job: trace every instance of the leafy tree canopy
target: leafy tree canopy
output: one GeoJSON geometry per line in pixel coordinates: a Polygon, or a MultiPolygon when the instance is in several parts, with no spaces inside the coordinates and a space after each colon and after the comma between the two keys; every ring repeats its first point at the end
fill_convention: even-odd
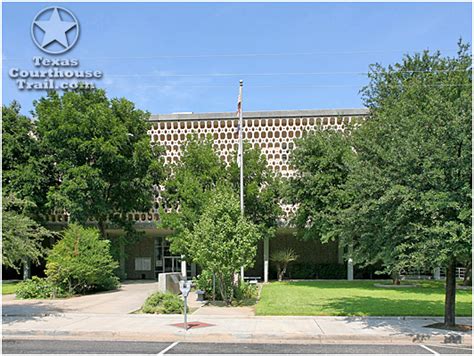
{"type": "Polygon", "coordinates": [[[442,57],[440,53],[431,54],[427,52],[405,57],[401,63],[385,68],[375,64],[370,73],[370,83],[363,91],[364,100],[371,110],[370,118],[358,128],[354,130],[352,143],[358,158],[348,184],[355,197],[352,206],[345,212],[347,236],[354,238],[354,246],[361,256],[372,257],[380,251],[388,257],[384,260],[399,262],[404,266],[421,266],[428,267],[445,266],[454,259],[459,260],[471,255],[471,133],[472,97],[471,60],[467,46],[461,44],[457,58],[442,57]]]}
{"type": "MultiPolygon", "coordinates": [[[[258,148],[252,148],[249,143],[244,142],[244,168],[243,172],[244,188],[244,213],[251,221],[260,226],[262,233],[272,235],[282,213],[280,204],[281,198],[281,181],[269,167],[265,157],[258,148]]],[[[228,171],[227,176],[235,192],[240,195],[240,168],[237,163],[237,153],[228,167],[228,171]]]]}
{"type": "Polygon", "coordinates": [[[317,130],[306,135],[296,142],[296,147],[291,156],[291,164],[296,171],[294,176],[290,179],[286,192],[286,196],[290,203],[299,205],[293,220],[296,227],[300,228],[305,239],[320,239],[325,242],[338,237],[335,233],[338,223],[338,213],[349,204],[349,197],[344,187],[354,159],[354,154],[351,148],[348,136],[340,132],[325,130],[317,130]]]}
{"type": "Polygon", "coordinates": [[[8,194],[13,194],[19,199],[25,199],[33,203],[36,208],[34,211],[30,209],[29,213],[34,214],[38,220],[38,214],[45,211],[43,209],[46,203],[46,194],[50,183],[48,175],[44,175],[43,172],[48,171],[47,159],[41,155],[37,135],[35,122],[20,114],[20,107],[18,103],[13,102],[8,106],[2,106],[2,190],[8,194]]]}
{"type": "Polygon", "coordinates": [[[125,99],[108,99],[103,90],[79,90],[72,92],[68,92],[61,96],[54,92],[36,102],[34,114],[37,121],[37,134],[42,155],[49,158],[52,163],[50,171],[43,173],[50,176],[54,182],[48,192],[48,207],[55,209],[64,209],[70,213],[71,221],[83,224],[90,219],[96,219],[103,235],[105,230],[105,221],[109,218],[129,229],[132,224],[126,222],[125,213],[132,211],[145,211],[149,209],[153,199],[154,190],[163,175],[160,146],[151,146],[147,131],[149,127],[148,118],[150,114],[135,108],[134,104],[125,99]]]}

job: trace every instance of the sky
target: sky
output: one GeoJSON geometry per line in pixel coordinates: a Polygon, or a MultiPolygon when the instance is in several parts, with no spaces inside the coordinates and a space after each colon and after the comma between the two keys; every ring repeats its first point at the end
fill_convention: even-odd
{"type": "Polygon", "coordinates": [[[78,59],[82,70],[101,70],[105,74],[96,84],[107,91],[108,97],[124,97],[134,102],[137,107],[152,113],[236,111],[239,79],[244,80],[243,111],[271,110],[363,108],[359,90],[366,84],[369,65],[375,63],[386,65],[400,61],[404,54],[426,50],[439,50],[446,55],[455,55],[459,37],[471,44],[471,3],[465,3],[39,3],[3,3],[2,102],[7,104],[14,100],[20,102],[24,115],[33,110],[33,101],[45,95],[45,91],[21,91],[8,75],[10,68],[35,69],[31,57],[78,59]],[[38,12],[49,6],[60,6],[72,11],[80,25],[80,35],[73,48],[60,55],[50,55],[42,52],[32,41],[31,24],[38,12]]]}

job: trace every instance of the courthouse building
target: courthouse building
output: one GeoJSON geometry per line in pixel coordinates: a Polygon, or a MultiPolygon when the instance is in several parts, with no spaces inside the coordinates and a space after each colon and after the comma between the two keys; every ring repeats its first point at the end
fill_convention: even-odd
{"type": "MultiPolygon", "coordinates": [[[[365,109],[333,109],[329,110],[300,110],[247,112],[243,112],[243,137],[252,147],[259,148],[265,156],[270,167],[284,178],[291,177],[294,173],[289,164],[288,159],[297,139],[307,132],[320,128],[338,130],[344,130],[347,124],[355,119],[365,117],[369,112],[365,109]]],[[[165,159],[167,164],[179,160],[181,150],[189,134],[195,134],[202,138],[212,135],[215,148],[223,160],[228,161],[234,159],[238,144],[237,126],[238,120],[234,113],[180,113],[152,115],[150,119],[152,125],[149,131],[151,142],[163,145],[166,150],[165,159]]],[[[127,247],[121,265],[123,271],[129,279],[152,279],[157,278],[158,273],[181,271],[189,276],[196,275],[196,265],[182,263],[181,257],[172,255],[165,237],[169,232],[157,228],[159,199],[158,197],[153,209],[148,212],[128,213],[128,219],[135,222],[137,229],[145,231],[144,237],[134,244],[127,247]]],[[[273,251],[290,247],[294,249],[299,256],[298,263],[307,264],[343,264],[342,251],[336,242],[322,244],[317,241],[300,241],[295,235],[294,230],[284,222],[296,207],[285,204],[281,224],[274,238],[269,241],[263,241],[259,246],[255,266],[246,272],[246,276],[255,276],[264,277],[269,254],[273,251]]],[[[50,223],[62,225],[66,223],[68,217],[63,214],[50,215],[50,223]]],[[[108,233],[112,239],[122,233],[110,226],[108,233]]]]}

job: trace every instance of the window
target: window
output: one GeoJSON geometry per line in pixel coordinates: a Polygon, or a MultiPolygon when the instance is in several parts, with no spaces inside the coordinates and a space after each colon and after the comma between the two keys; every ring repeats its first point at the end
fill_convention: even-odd
{"type": "Polygon", "coordinates": [[[135,260],[135,271],[150,271],[151,269],[151,257],[136,257],[135,260]]]}

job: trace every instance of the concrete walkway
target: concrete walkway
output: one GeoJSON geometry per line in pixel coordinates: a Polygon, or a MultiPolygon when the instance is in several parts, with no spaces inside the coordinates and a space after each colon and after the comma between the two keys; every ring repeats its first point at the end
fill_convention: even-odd
{"type": "Polygon", "coordinates": [[[146,298],[152,293],[158,290],[158,283],[151,281],[128,281],[124,282],[118,290],[74,297],[65,299],[43,300],[18,300],[14,299],[10,296],[2,299],[2,315],[10,315],[14,316],[29,315],[52,315],[62,313],[84,313],[107,314],[125,314],[133,312],[141,308],[146,298]]]}
{"type": "MultiPolygon", "coordinates": [[[[206,327],[194,328],[186,331],[171,324],[183,322],[183,315],[107,314],[88,314],[71,313],[46,316],[3,316],[3,338],[55,338],[101,340],[174,341],[217,342],[274,343],[411,343],[415,342],[432,343],[453,343],[472,345],[471,339],[472,333],[460,333],[424,327],[441,321],[441,318],[425,317],[390,318],[386,317],[254,317],[193,315],[189,316],[189,322],[203,322],[211,325],[206,327]]],[[[458,323],[471,324],[471,318],[458,318],[458,323]]]]}

